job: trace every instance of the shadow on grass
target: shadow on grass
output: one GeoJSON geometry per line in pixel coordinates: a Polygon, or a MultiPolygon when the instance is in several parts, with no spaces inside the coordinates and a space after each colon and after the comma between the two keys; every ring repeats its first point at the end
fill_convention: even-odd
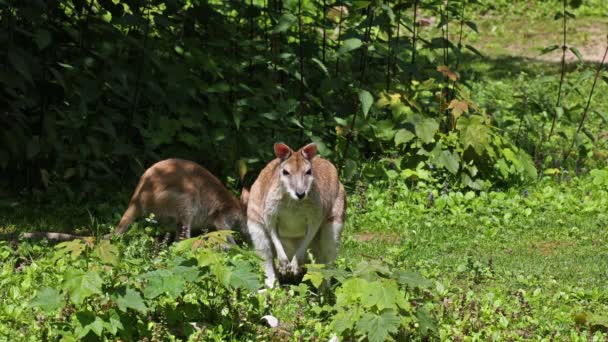
{"type": "Polygon", "coordinates": [[[6,233],[44,231],[79,234],[84,235],[95,235],[109,232],[109,227],[117,223],[120,215],[126,207],[128,200],[128,195],[108,195],[106,200],[99,199],[85,200],[71,200],[58,196],[43,194],[41,199],[37,199],[32,196],[17,196],[13,194],[1,193],[0,198],[0,233],[6,233]]]}
{"type": "MultiPolygon", "coordinates": [[[[559,77],[561,70],[561,61],[555,62],[525,57],[519,56],[510,56],[482,57],[472,54],[463,54],[461,57],[461,67],[459,68],[465,82],[477,82],[486,79],[498,80],[502,79],[515,77],[521,73],[525,73],[531,76],[554,76],[559,77]]],[[[577,71],[591,70],[595,71],[601,63],[597,62],[584,62],[571,62],[565,64],[565,72],[569,73],[577,71]]]]}

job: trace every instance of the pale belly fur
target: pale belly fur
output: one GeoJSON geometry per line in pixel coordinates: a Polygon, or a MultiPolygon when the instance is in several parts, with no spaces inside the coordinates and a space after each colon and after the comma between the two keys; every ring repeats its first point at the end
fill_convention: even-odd
{"type": "Polygon", "coordinates": [[[320,222],[320,210],[311,203],[310,202],[298,203],[289,202],[278,211],[277,224],[277,229],[279,237],[293,239],[302,239],[306,234],[307,228],[311,225],[318,225],[320,222]]]}

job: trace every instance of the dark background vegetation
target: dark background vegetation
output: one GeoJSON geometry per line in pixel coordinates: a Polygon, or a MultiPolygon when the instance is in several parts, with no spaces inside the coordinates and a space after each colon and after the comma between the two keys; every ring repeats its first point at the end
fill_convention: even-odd
{"type": "Polygon", "coordinates": [[[341,341],[528,340],[605,341],[608,330],[607,246],[608,206],[608,75],[604,67],[608,28],[608,3],[604,0],[370,1],[282,0],[199,1],[115,0],[0,0],[0,108],[0,235],[36,231],[57,231],[99,236],[112,231],[141,172],[160,158],[179,157],[194,160],[209,168],[234,191],[249,184],[272,155],[272,143],[283,140],[296,148],[312,140],[318,143],[321,154],[339,166],[348,194],[347,224],[342,236],[340,252],[334,268],[309,267],[302,283],[261,291],[263,270],[251,247],[220,249],[221,232],[168,245],[154,219],[139,220],[125,236],[108,240],[90,238],[59,243],[32,240],[0,241],[0,340],[105,340],[326,341],[337,335],[341,341]],[[263,323],[266,315],[277,317],[280,326],[271,329],[263,323]],[[319,291],[322,280],[331,281],[331,292],[319,291]]]}
{"type": "MultiPolygon", "coordinates": [[[[605,139],[598,138],[605,120],[575,136],[573,128],[580,120],[593,75],[592,66],[575,83],[562,87],[562,93],[579,92],[577,103],[554,105],[559,76],[559,60],[540,91],[523,84],[505,89],[516,97],[506,109],[475,83],[486,77],[499,78],[529,64],[522,57],[485,57],[473,46],[479,30],[475,21],[489,11],[508,9],[508,2],[448,1],[367,1],[335,2],[327,0],[201,1],[112,0],[30,1],[0,0],[0,43],[7,48],[0,50],[0,172],[4,186],[14,190],[51,190],[74,197],[97,194],[108,184],[131,187],[144,169],[161,158],[180,157],[197,161],[234,187],[250,184],[258,171],[272,156],[272,143],[283,140],[296,148],[311,140],[318,143],[321,153],[343,169],[344,180],[375,179],[428,180],[430,171],[437,184],[478,190],[533,180],[542,168],[581,168],[590,152],[606,153],[605,139]],[[551,118],[558,115],[557,129],[548,140],[551,118]],[[472,61],[484,61],[486,68],[475,69],[472,61]],[[567,149],[574,140],[572,153],[567,149]]],[[[582,4],[571,1],[566,9],[567,15],[582,4]]],[[[585,70],[583,63],[570,68],[585,70]]]]}

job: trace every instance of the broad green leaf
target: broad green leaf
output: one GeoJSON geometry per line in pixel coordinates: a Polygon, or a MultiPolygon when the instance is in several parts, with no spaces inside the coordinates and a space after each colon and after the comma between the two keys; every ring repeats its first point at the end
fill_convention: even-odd
{"type": "Polygon", "coordinates": [[[392,281],[374,281],[367,286],[363,291],[363,294],[361,300],[361,304],[366,307],[369,308],[376,306],[378,310],[388,309],[395,309],[398,298],[401,297],[399,290],[396,283],[392,281]]]}
{"type": "Polygon", "coordinates": [[[436,332],[437,328],[435,323],[430,314],[426,309],[422,308],[417,311],[416,315],[418,319],[419,329],[422,334],[422,335],[426,336],[429,332],[436,332]]]}
{"type": "Polygon", "coordinates": [[[109,317],[108,321],[104,322],[104,326],[111,334],[115,335],[119,330],[123,330],[124,328],[122,324],[121,319],[118,313],[113,309],[112,308],[109,312],[109,317]]]}
{"type": "Polygon", "coordinates": [[[511,172],[511,169],[504,159],[502,159],[502,158],[498,160],[495,165],[496,168],[500,173],[503,179],[508,179],[511,172]]]}
{"type": "Polygon", "coordinates": [[[361,106],[362,111],[364,115],[364,117],[367,117],[370,109],[373,103],[373,96],[366,90],[360,90],[358,94],[359,99],[361,106]]]}
{"type": "Polygon", "coordinates": [[[531,156],[524,151],[523,149],[519,149],[517,152],[517,156],[521,165],[522,165],[523,169],[522,171],[527,178],[532,180],[537,178],[538,176],[538,172],[531,156]]]}
{"type": "Polygon", "coordinates": [[[361,297],[363,292],[367,287],[369,283],[364,279],[355,277],[347,280],[343,282],[341,286],[336,290],[336,305],[341,306],[345,306],[357,301],[361,297]]]}
{"type": "Polygon", "coordinates": [[[72,65],[64,63],[58,62],[57,64],[66,69],[71,70],[75,68],[72,65]]]}
{"type": "Polygon", "coordinates": [[[564,111],[563,107],[559,106],[561,107],[556,107],[555,109],[556,113],[556,117],[559,118],[563,117],[564,113],[564,111]]]}
{"type": "Polygon", "coordinates": [[[93,252],[93,254],[100,259],[103,263],[112,265],[116,265],[118,261],[119,257],[119,252],[117,247],[111,244],[110,240],[102,240],[96,247],[93,252]]]}
{"type": "Polygon", "coordinates": [[[583,58],[579,50],[575,47],[569,47],[570,51],[576,56],[579,62],[583,62],[583,58]]]}
{"type": "Polygon", "coordinates": [[[347,159],[345,162],[344,167],[344,175],[345,179],[349,180],[353,178],[356,175],[358,167],[357,162],[351,159],[347,159]]]}
{"type": "Polygon", "coordinates": [[[63,299],[60,293],[56,290],[49,287],[45,287],[40,290],[30,303],[29,307],[35,307],[39,308],[45,312],[49,313],[57,310],[63,307],[63,299]]]}
{"type": "Polygon", "coordinates": [[[250,264],[242,260],[238,260],[234,262],[235,266],[230,274],[229,283],[231,287],[236,288],[243,288],[249,291],[254,291],[260,288],[261,284],[257,273],[252,271],[250,264]]]}
{"type": "Polygon", "coordinates": [[[353,5],[354,9],[362,9],[368,7],[371,2],[372,1],[366,0],[355,0],[354,2],[353,0],[353,5]]]}
{"type": "Polygon", "coordinates": [[[143,294],[145,298],[150,299],[155,298],[164,293],[168,294],[172,298],[176,298],[183,290],[186,279],[181,275],[169,269],[162,269],[149,272],[139,277],[147,280],[148,282],[144,288],[143,294]]]}
{"type": "Polygon", "coordinates": [[[460,158],[458,154],[454,152],[447,150],[443,150],[435,160],[438,165],[446,168],[450,173],[455,174],[458,172],[460,164],[460,158]]]}
{"type": "Polygon", "coordinates": [[[102,294],[102,280],[97,271],[92,270],[85,273],[84,271],[75,269],[69,269],[66,273],[63,286],[68,292],[71,302],[78,305],[82,303],[86,297],[88,297],[94,294],[102,294]]]}
{"type": "Polygon", "coordinates": [[[399,283],[407,286],[410,288],[430,288],[433,284],[432,282],[422,277],[419,273],[409,271],[399,270],[395,274],[396,279],[399,283]]]}
{"type": "Polygon", "coordinates": [[[115,297],[115,301],[119,309],[124,312],[127,312],[127,309],[131,308],[142,313],[147,313],[147,307],[144,301],[139,292],[130,288],[126,288],[124,294],[120,294],[115,297]]]}
{"type": "Polygon", "coordinates": [[[561,170],[556,168],[551,168],[544,170],[543,174],[544,173],[546,175],[553,175],[561,173],[561,170]]]}
{"type": "Polygon", "coordinates": [[[30,70],[29,66],[26,64],[24,59],[16,52],[12,49],[8,49],[8,60],[10,64],[14,67],[17,72],[27,80],[31,82],[33,81],[30,70]]]}
{"type": "Polygon", "coordinates": [[[416,135],[420,138],[423,143],[428,143],[432,142],[435,134],[438,131],[439,127],[438,123],[433,119],[429,118],[425,118],[415,123],[415,131],[416,135]]]}
{"type": "Polygon", "coordinates": [[[57,250],[56,255],[62,256],[68,254],[73,258],[80,256],[86,247],[84,243],[79,239],[75,239],[75,240],[63,242],[56,245],[55,247],[57,250]]]}
{"type": "Polygon", "coordinates": [[[78,339],[82,339],[91,331],[97,335],[97,336],[101,336],[102,332],[103,332],[104,322],[100,317],[89,311],[82,311],[76,313],[76,317],[78,322],[78,328],[76,329],[77,337],[78,339]]]}
{"type": "Polygon", "coordinates": [[[356,38],[351,38],[344,40],[342,44],[339,49],[338,54],[343,54],[352,51],[361,47],[362,46],[362,42],[360,39],[356,38]]]}
{"type": "Polygon", "coordinates": [[[34,39],[39,50],[41,50],[49,46],[52,40],[52,38],[51,34],[48,30],[44,29],[38,29],[34,35],[34,39]]]}
{"type": "Polygon", "coordinates": [[[471,28],[474,32],[478,33],[478,29],[476,23],[472,21],[464,21],[464,24],[471,28]]]}
{"type": "Polygon", "coordinates": [[[313,285],[315,288],[319,288],[323,281],[323,274],[320,272],[315,272],[309,271],[303,276],[303,281],[310,280],[313,285]]]}
{"type": "Polygon", "coordinates": [[[352,328],[358,320],[361,314],[359,309],[356,307],[354,308],[350,308],[346,310],[342,310],[335,314],[332,320],[332,331],[336,332],[337,334],[341,334],[345,331],[352,328]]]}
{"type": "Polygon", "coordinates": [[[368,280],[376,278],[378,273],[383,274],[388,274],[390,271],[386,264],[379,260],[361,260],[356,266],[353,273],[358,276],[368,279],[368,280]]]}
{"type": "Polygon", "coordinates": [[[290,13],[285,13],[279,18],[277,26],[273,27],[272,33],[279,33],[287,31],[297,20],[297,17],[290,13]]]}
{"type": "Polygon", "coordinates": [[[484,55],[478,50],[474,47],[470,45],[466,44],[465,47],[476,55],[480,57],[484,57],[484,55]]]}
{"type": "Polygon", "coordinates": [[[311,61],[315,63],[323,72],[327,77],[329,74],[328,70],[324,63],[320,60],[316,58],[312,58],[311,61]]]}
{"type": "Polygon", "coordinates": [[[385,141],[389,141],[393,140],[396,133],[394,129],[394,123],[390,120],[381,120],[377,122],[376,121],[375,127],[376,125],[376,137],[381,140],[385,141]]]}
{"type": "Polygon", "coordinates": [[[98,336],[101,336],[103,329],[104,324],[103,320],[100,317],[96,316],[94,322],[90,324],[91,330],[92,331],[98,336]]]}
{"type": "Polygon", "coordinates": [[[476,153],[481,156],[484,152],[490,141],[491,135],[491,128],[485,124],[483,118],[477,115],[474,115],[469,118],[462,117],[458,121],[457,125],[460,135],[460,140],[464,149],[468,148],[469,146],[473,148],[476,153]]]}
{"type": "Polygon", "coordinates": [[[400,146],[398,145],[404,144],[412,140],[415,136],[413,133],[406,129],[401,129],[396,132],[394,139],[395,143],[395,146],[400,146]]]}
{"type": "Polygon", "coordinates": [[[545,47],[541,51],[541,55],[557,50],[559,47],[559,45],[554,45],[556,44],[545,47]]]}
{"type": "Polygon", "coordinates": [[[369,312],[362,315],[362,316],[357,323],[357,330],[365,334],[369,342],[382,342],[386,341],[389,334],[397,332],[401,324],[401,320],[393,310],[384,310],[380,315],[369,312]]]}

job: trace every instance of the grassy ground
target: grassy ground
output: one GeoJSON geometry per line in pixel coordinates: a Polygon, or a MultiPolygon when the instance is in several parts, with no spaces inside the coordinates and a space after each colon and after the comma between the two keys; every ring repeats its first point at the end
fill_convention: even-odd
{"type": "Polygon", "coordinates": [[[587,182],[574,181],[563,184],[548,182],[529,188],[478,196],[457,194],[435,196],[433,205],[425,196],[402,189],[393,189],[388,197],[381,189],[369,189],[363,201],[355,201],[351,211],[349,231],[346,236],[341,260],[347,265],[361,258],[384,258],[392,262],[401,262],[405,268],[413,268],[445,285],[447,289],[443,300],[452,304],[451,308],[443,308],[443,314],[447,316],[444,333],[451,338],[463,337],[474,330],[483,331],[487,337],[500,330],[502,338],[547,337],[554,333],[561,339],[568,339],[566,331],[575,331],[574,317],[578,311],[605,315],[608,309],[608,287],[605,281],[608,275],[608,258],[607,237],[608,216],[603,208],[608,204],[604,191],[594,187],[587,182]],[[527,310],[520,296],[530,305],[529,322],[525,318],[512,316],[508,326],[504,327],[496,319],[501,316],[484,317],[483,310],[506,311],[505,317],[527,310]],[[468,307],[479,304],[482,310],[470,312],[467,320],[458,318],[462,313],[453,307],[468,307]],[[471,323],[478,319],[483,322],[483,327],[471,323]]]}
{"type": "MultiPolygon", "coordinates": [[[[432,312],[440,340],[510,340],[603,341],[608,338],[608,282],[608,196],[606,184],[594,185],[591,178],[547,179],[534,185],[484,194],[449,192],[432,188],[415,191],[400,184],[377,184],[350,190],[348,220],[338,264],[341,269],[354,268],[360,261],[381,260],[395,268],[417,271],[432,282],[432,312]]],[[[517,92],[527,91],[541,103],[545,100],[551,107],[555,97],[544,76],[552,74],[551,87],[556,87],[559,55],[538,56],[538,48],[560,43],[560,22],[552,20],[552,9],[526,11],[524,7],[517,7],[511,15],[500,17],[490,14],[481,14],[476,18],[481,34],[467,34],[466,40],[486,54],[488,58],[463,61],[463,72],[468,73],[477,101],[498,118],[518,115],[517,92]]],[[[81,202],[49,199],[62,196],[43,196],[42,202],[13,196],[0,198],[0,233],[44,230],[97,234],[108,232],[117,222],[130,194],[123,192],[95,200],[91,199],[81,202]]],[[[327,325],[328,320],[316,311],[308,297],[296,293],[292,290],[273,293],[271,309],[287,329],[276,340],[295,339],[313,324],[327,325]]],[[[597,53],[585,47],[601,48],[608,19],[582,17],[570,22],[569,44],[578,47],[585,58],[593,62],[597,53]]],[[[29,256],[33,265],[24,267],[25,272],[12,274],[13,279],[1,285],[18,287],[53,250],[45,246],[29,256]]],[[[23,294],[17,294],[14,303],[29,301],[33,291],[31,285],[23,294]]],[[[592,105],[605,112],[608,104],[604,96],[597,96],[592,105]]],[[[574,79],[588,71],[571,64],[569,78],[574,79]]],[[[601,127],[599,117],[591,117],[594,127],[601,127]]],[[[574,102],[575,91],[563,101],[574,102]]],[[[0,311],[0,318],[14,314],[0,311]]]]}
{"type": "MultiPolygon", "coordinates": [[[[531,187],[499,192],[477,194],[428,189],[413,191],[400,184],[381,184],[351,191],[347,225],[338,264],[340,269],[354,269],[362,261],[381,260],[390,267],[418,272],[431,281],[432,312],[441,340],[550,340],[586,340],[603,341],[608,331],[608,287],[605,281],[608,277],[608,215],[605,210],[608,205],[607,185],[594,185],[591,178],[560,181],[549,179],[531,187]]],[[[86,233],[106,230],[114,224],[122,206],[117,202],[107,211],[106,204],[81,206],[71,204],[21,205],[11,210],[3,209],[0,221],[0,231],[48,230],[75,227],[86,233]]],[[[286,326],[279,340],[289,340],[320,319],[308,297],[297,292],[277,290],[269,310],[286,326]]],[[[32,265],[11,276],[13,284],[21,284],[30,277],[32,266],[48,272],[44,265],[53,254],[52,248],[44,247],[28,256],[32,265]]],[[[128,245],[146,245],[133,239],[128,245]]],[[[33,295],[31,289],[21,301],[33,295]]]]}

